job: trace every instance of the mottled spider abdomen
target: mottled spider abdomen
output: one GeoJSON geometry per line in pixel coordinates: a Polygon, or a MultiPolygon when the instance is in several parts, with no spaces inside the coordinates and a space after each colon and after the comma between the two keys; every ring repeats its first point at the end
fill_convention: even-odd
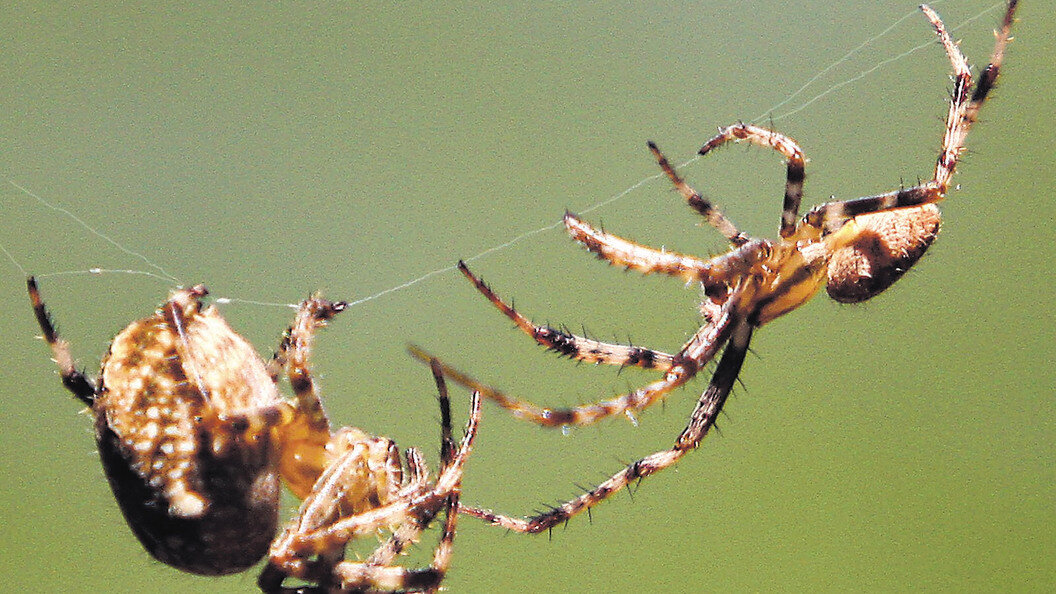
{"type": "Polygon", "coordinates": [[[273,426],[278,420],[280,397],[261,359],[249,344],[234,332],[213,307],[202,310],[198,299],[206,293],[204,287],[178,291],[152,316],[133,323],[116,336],[101,369],[100,387],[93,404],[100,455],[113,492],[131,529],[153,557],[182,570],[207,575],[234,573],[250,567],[265,555],[276,528],[280,490],[275,461],[273,426]]]}
{"type": "Polygon", "coordinates": [[[860,232],[855,243],[834,253],[828,266],[827,292],[832,299],[845,303],[855,303],[864,301],[882,292],[894,283],[921,257],[937,237],[941,223],[941,214],[935,203],[921,206],[857,216],[852,224],[859,226],[860,232]]]}

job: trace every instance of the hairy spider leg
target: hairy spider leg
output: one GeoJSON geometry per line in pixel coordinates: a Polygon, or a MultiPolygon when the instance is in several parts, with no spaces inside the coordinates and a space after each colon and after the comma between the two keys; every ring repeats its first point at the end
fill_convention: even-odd
{"type": "MultiPolygon", "coordinates": [[[[458,518],[460,488],[451,492],[444,506],[445,520],[431,566],[438,574],[436,585],[427,591],[431,592],[438,591],[440,582],[450,566],[458,518]]],[[[442,469],[451,464],[457,453],[451,430],[451,413],[447,387],[439,360],[434,359],[429,363],[437,387],[438,397],[441,413],[441,425],[442,429],[440,455],[442,469]]],[[[386,546],[380,547],[366,562],[371,563],[391,564],[396,555],[400,554],[407,543],[413,542],[409,535],[400,530],[393,534],[386,546]],[[397,539],[403,539],[404,547],[397,546],[397,539]]],[[[418,534],[427,527],[432,518],[427,520],[424,516],[412,523],[406,524],[411,529],[417,529],[418,534]]]]}
{"type": "Polygon", "coordinates": [[[690,256],[666,250],[657,250],[597,229],[567,212],[563,221],[570,236],[599,258],[613,265],[644,274],[658,273],[682,279],[688,283],[700,282],[709,297],[723,299],[728,287],[739,278],[751,273],[754,267],[770,257],[770,242],[763,240],[751,240],[725,253],[706,261],[690,256]]]}
{"type": "MultiPolygon", "coordinates": [[[[380,565],[390,565],[410,545],[418,541],[420,535],[437,515],[426,510],[398,528],[383,545],[378,548],[367,560],[367,564],[380,565]]],[[[441,443],[440,452],[441,468],[446,467],[454,457],[456,448],[452,435],[452,424],[449,394],[439,361],[433,359],[430,363],[436,386],[441,417],[441,443]]],[[[412,476],[409,483],[423,483],[427,478],[428,472],[416,449],[412,448],[407,451],[408,461],[408,468],[412,469],[412,476]]],[[[445,508],[446,512],[444,532],[453,535],[457,524],[457,513],[451,513],[457,506],[457,492],[453,492],[445,508]]],[[[446,556],[450,555],[453,543],[446,545],[446,556]]]]}
{"type": "MultiPolygon", "coordinates": [[[[674,357],[675,363],[665,374],[663,378],[631,392],[603,401],[566,408],[555,408],[541,407],[531,402],[511,397],[496,389],[481,383],[468,375],[446,364],[440,363],[445,376],[493,401],[510,411],[514,416],[539,425],[550,427],[589,425],[615,415],[643,410],[692,379],[705,364],[710,361],[727,340],[731,329],[732,313],[735,300],[729,299],[724,304],[715,320],[699,329],[674,357]]],[[[417,346],[412,345],[408,348],[412,355],[423,361],[428,361],[433,357],[417,346]]]]}
{"type": "Polygon", "coordinates": [[[301,305],[293,323],[284,333],[276,358],[284,363],[288,379],[296,397],[298,412],[304,416],[311,430],[329,433],[330,424],[322,405],[317,386],[310,372],[309,356],[312,351],[316,331],[326,326],[333,317],[347,308],[347,303],[327,301],[314,294],[301,305]]]}
{"type": "Polygon", "coordinates": [[[76,369],[69,343],[60,337],[51,320],[50,315],[39,292],[37,282],[33,276],[28,276],[27,281],[27,289],[35,315],[42,332],[42,337],[51,349],[56,363],[58,367],[62,383],[71,393],[89,407],[93,406],[97,393],[95,382],[82,372],[76,369]]]}
{"type": "Polygon", "coordinates": [[[511,305],[505,302],[485,283],[470,271],[463,261],[459,261],[457,266],[464,276],[491,302],[517,325],[523,332],[548,349],[575,360],[589,363],[639,367],[649,369],[669,370],[674,362],[674,357],[666,353],[643,347],[607,343],[575,335],[552,327],[535,325],[511,305]]]}
{"type": "MultiPolygon", "coordinates": [[[[331,569],[324,563],[306,561],[313,556],[325,556],[342,549],[350,541],[358,537],[374,533],[381,528],[410,521],[416,516],[435,516],[441,508],[447,508],[449,515],[458,501],[452,497],[460,487],[465,463],[470,453],[480,420],[481,410],[479,394],[472,394],[470,416],[465,435],[449,463],[442,468],[435,484],[430,488],[423,484],[409,484],[394,502],[331,522],[314,522],[309,516],[333,516],[340,500],[345,481],[352,470],[341,459],[323,474],[311,496],[306,499],[298,516],[273,546],[270,565],[261,576],[259,584],[267,591],[280,591],[281,580],[287,576],[323,583],[336,581],[343,590],[366,588],[389,590],[415,590],[432,589],[439,585],[448,567],[454,535],[454,524],[447,521],[432,563],[428,568],[418,569],[379,565],[369,562],[338,561],[331,569]],[[333,575],[322,575],[328,571],[333,575]]],[[[450,428],[443,430],[443,435],[449,434],[450,428]]],[[[379,550],[390,545],[384,542],[379,550]]]]}
{"type": "MultiPolygon", "coordinates": [[[[317,480],[331,462],[332,456],[326,449],[333,437],[330,423],[323,407],[318,388],[311,372],[310,357],[317,331],[325,327],[332,318],[348,308],[346,302],[331,302],[313,294],[301,304],[293,322],[284,333],[272,362],[279,364],[286,370],[287,377],[295,396],[289,420],[282,428],[280,437],[283,442],[279,464],[280,475],[294,494],[302,499],[308,496],[317,480]]],[[[399,477],[391,477],[397,485],[400,481],[399,477]]]]}
{"type": "Polygon", "coordinates": [[[750,239],[738,230],[734,224],[725,216],[717,206],[687,184],[677,173],[674,168],[660,151],[654,142],[650,141],[647,144],[662,170],[691,207],[704,217],[707,223],[724,235],[733,246],[743,245],[750,239]]]}
{"type": "Polygon", "coordinates": [[[802,199],[805,176],[805,158],[802,150],[794,140],[778,132],[750,124],[740,123],[726,127],[720,128],[718,134],[706,142],[697,154],[702,156],[729,142],[738,142],[744,140],[761,147],[774,149],[786,157],[786,182],[781,223],[779,228],[780,236],[785,239],[794,233],[797,221],[800,204],[802,199]]]}
{"type": "Polygon", "coordinates": [[[579,219],[575,214],[565,212],[564,221],[567,231],[572,238],[598,257],[607,261],[612,265],[645,274],[658,273],[683,279],[687,283],[699,281],[708,269],[708,262],[692,256],[671,251],[654,249],[616,236],[597,229],[579,219]]]}
{"type": "Polygon", "coordinates": [[[965,139],[971,127],[977,119],[978,113],[996,82],[1009,40],[1017,0],[1012,0],[1008,4],[1001,28],[996,34],[995,45],[989,61],[973,90],[973,79],[965,57],[949,35],[938,15],[929,7],[922,5],[921,9],[931,22],[953,66],[954,85],[941,149],[937,159],[933,179],[913,187],[866,197],[826,203],[816,206],[803,217],[800,226],[820,230],[826,234],[836,231],[847,221],[859,215],[922,205],[937,202],[944,198],[959,159],[965,148],[965,139]]]}
{"type": "Polygon", "coordinates": [[[481,519],[510,530],[525,533],[538,533],[563,523],[582,512],[600,503],[623,488],[629,488],[633,483],[658,472],[674,464],[690,451],[698,447],[708,431],[714,424],[738,376],[747,352],[753,328],[745,319],[738,319],[733,322],[733,329],[727,346],[719,362],[711,381],[700,398],[687,426],[677,439],[673,448],[649,455],[631,464],[591,490],[544,513],[525,519],[515,518],[495,513],[490,510],[465,506],[460,507],[461,512],[481,519]]]}

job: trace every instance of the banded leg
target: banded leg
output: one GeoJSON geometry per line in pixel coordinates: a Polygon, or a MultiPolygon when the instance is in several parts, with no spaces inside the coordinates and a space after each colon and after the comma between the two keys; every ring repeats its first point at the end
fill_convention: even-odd
{"type": "MultiPolygon", "coordinates": [[[[420,587],[433,592],[440,583],[450,565],[458,516],[459,490],[455,489],[448,497],[444,506],[445,520],[439,543],[434,552],[433,562],[427,570],[404,570],[396,567],[388,582],[395,584],[403,584],[400,589],[413,589],[420,587]],[[392,577],[398,578],[394,583],[392,577]]],[[[361,575],[363,568],[373,566],[390,566],[409,544],[415,543],[437,514],[425,511],[402,526],[360,566],[353,564],[339,564],[334,571],[345,585],[371,583],[368,579],[365,583],[361,575]]],[[[452,426],[449,396],[439,362],[434,359],[430,362],[437,389],[441,415],[441,469],[446,468],[457,454],[451,431],[452,426]]]]}
{"type": "Polygon", "coordinates": [[[312,430],[329,432],[330,425],[322,405],[315,382],[311,375],[309,360],[316,332],[327,325],[332,318],[347,308],[347,302],[330,302],[315,295],[301,303],[293,323],[285,332],[276,359],[282,361],[287,372],[288,379],[295,395],[298,409],[310,420],[309,425],[312,430]]]}
{"type": "MultiPolygon", "coordinates": [[[[802,224],[818,231],[823,235],[828,235],[837,231],[848,221],[858,216],[884,213],[893,210],[932,204],[941,200],[944,195],[944,190],[934,180],[920,185],[872,196],[825,203],[813,207],[802,219],[802,224]]],[[[804,231],[801,226],[800,233],[804,231]]]]}
{"type": "Polygon", "coordinates": [[[955,170],[959,157],[965,146],[965,140],[971,126],[977,119],[978,113],[996,82],[1008,43],[1011,38],[1010,32],[1018,2],[1009,0],[1001,28],[995,35],[996,39],[988,65],[984,68],[977,83],[973,87],[971,74],[966,59],[952,40],[938,15],[928,6],[922,4],[921,9],[932,24],[953,66],[955,83],[941,152],[937,160],[934,178],[945,191],[955,170]]]}
{"type": "MultiPolygon", "coordinates": [[[[410,545],[418,541],[421,533],[426,529],[435,517],[435,514],[424,513],[399,527],[386,542],[376,550],[367,560],[367,564],[380,565],[389,565],[410,545]]],[[[441,445],[440,449],[441,469],[449,465],[455,454],[455,446],[453,438],[449,395],[439,362],[433,358],[430,363],[437,388],[439,406],[441,414],[441,445]]],[[[424,469],[424,463],[411,463],[410,450],[408,450],[408,467],[413,469],[410,484],[424,484],[428,474],[424,469]]],[[[451,515],[450,510],[457,508],[457,499],[453,504],[448,501],[448,519],[445,525],[452,521],[451,516],[457,516],[457,512],[451,515]]],[[[450,532],[453,539],[454,522],[449,529],[445,528],[445,533],[450,532]]]]}
{"type": "Polygon", "coordinates": [[[699,152],[702,156],[728,142],[738,142],[744,140],[761,147],[774,149],[786,157],[786,183],[780,232],[781,237],[789,238],[795,231],[799,208],[802,199],[805,174],[805,162],[804,153],[794,140],[778,132],[750,124],[739,123],[734,125],[720,129],[717,135],[706,142],[699,152]]]}
{"type": "Polygon", "coordinates": [[[645,274],[659,273],[683,279],[687,283],[700,282],[707,287],[723,286],[727,280],[747,272],[755,261],[742,258],[746,246],[753,245],[751,241],[726,254],[718,265],[716,259],[707,262],[692,256],[664,250],[656,250],[594,228],[570,213],[566,213],[564,220],[566,228],[572,239],[580,243],[589,251],[614,266],[619,266],[645,274]]]}
{"type": "MultiPolygon", "coordinates": [[[[475,393],[472,398],[470,419],[462,442],[431,488],[412,485],[402,491],[402,496],[393,502],[349,517],[340,518],[322,527],[309,526],[316,523],[307,517],[310,501],[306,500],[300,516],[273,545],[269,566],[261,576],[259,583],[264,591],[281,591],[281,581],[288,576],[324,584],[336,583],[344,590],[368,588],[393,591],[433,589],[439,584],[450,560],[450,552],[454,536],[454,522],[448,519],[432,563],[428,568],[413,569],[363,562],[338,561],[332,568],[324,561],[311,561],[310,557],[333,558],[335,551],[341,551],[352,540],[391,525],[415,521],[417,517],[435,516],[441,508],[447,508],[449,514],[458,501],[453,496],[460,488],[464,467],[474,441],[481,415],[480,397],[475,393]],[[302,523],[306,530],[297,530],[302,523]]],[[[325,506],[340,498],[340,471],[336,470],[331,477],[321,477],[319,489],[312,495],[312,505],[317,498],[325,506]]]]}
{"type": "Polygon", "coordinates": [[[983,70],[978,83],[974,85],[967,61],[950,37],[938,15],[929,7],[922,4],[921,8],[933,26],[951,62],[954,72],[954,86],[942,144],[932,180],[916,186],[879,195],[822,204],[814,208],[803,218],[802,222],[827,234],[836,231],[846,221],[857,216],[938,202],[944,198],[972,124],[977,120],[978,113],[996,82],[1008,43],[1017,0],[1010,0],[989,62],[983,70]]]}
{"type": "MultiPolygon", "coordinates": [[[[458,450],[451,456],[450,463],[442,469],[436,483],[431,490],[411,499],[404,513],[394,510],[397,515],[437,514],[439,507],[443,507],[447,516],[439,544],[435,550],[433,561],[427,569],[411,569],[373,565],[368,563],[342,562],[335,568],[335,575],[341,579],[343,589],[360,588],[405,590],[433,590],[439,585],[449,566],[455,531],[459,490],[461,485],[463,470],[479,425],[481,410],[479,394],[472,394],[471,413],[465,436],[458,450]]],[[[369,519],[363,524],[350,517],[330,527],[327,532],[330,537],[352,532],[362,535],[363,528],[377,521],[369,519]]],[[[388,523],[398,521],[398,517],[389,517],[388,523]]],[[[377,527],[366,531],[373,532],[377,527]]]]}
{"type": "Polygon", "coordinates": [[[738,230],[734,224],[711,202],[687,184],[678,174],[658,148],[656,144],[651,141],[647,144],[663,171],[691,207],[704,217],[707,222],[725,236],[733,246],[741,246],[750,239],[738,230]]]}
{"type": "Polygon", "coordinates": [[[327,445],[332,439],[331,425],[321,402],[317,386],[311,374],[310,356],[317,332],[326,326],[331,319],[348,307],[345,302],[330,302],[315,294],[301,303],[293,321],[284,333],[274,357],[269,364],[269,372],[276,381],[280,370],[284,368],[296,399],[286,405],[293,409],[281,431],[283,446],[280,450],[279,470],[288,487],[301,499],[307,497],[318,479],[330,463],[332,455],[327,452],[327,445]]]}
{"type": "Polygon", "coordinates": [[[550,327],[534,325],[531,321],[502,300],[491,288],[469,270],[463,261],[458,261],[458,268],[482,294],[517,325],[521,330],[543,346],[569,358],[590,363],[640,367],[644,369],[659,369],[663,371],[669,370],[673,363],[673,356],[659,351],[630,345],[616,345],[578,336],[550,327]]]}
{"type": "Polygon", "coordinates": [[[714,424],[737,378],[746,355],[752,331],[752,326],[743,320],[737,320],[731,337],[709,385],[700,398],[687,426],[677,439],[674,448],[652,454],[633,463],[590,491],[547,512],[527,519],[513,518],[484,509],[462,506],[459,511],[510,530],[525,533],[536,533],[551,529],[598,504],[623,488],[629,488],[632,484],[675,464],[685,454],[698,447],[708,431],[714,424]]]}
{"type": "Polygon", "coordinates": [[[31,276],[27,278],[27,291],[39,325],[42,332],[42,337],[51,349],[64,387],[85,404],[91,408],[96,396],[96,387],[93,381],[80,371],[76,369],[68,342],[60,337],[51,320],[38,288],[35,278],[31,276]]]}
{"type": "Polygon", "coordinates": [[[572,238],[598,257],[615,266],[620,266],[646,274],[655,272],[681,278],[688,283],[701,282],[707,294],[724,294],[728,286],[734,284],[738,279],[750,274],[753,268],[767,258],[770,244],[765,240],[752,240],[706,262],[697,258],[677,253],[652,249],[594,228],[570,213],[565,214],[566,227],[572,238]]]}
{"type": "MultiPolygon", "coordinates": [[[[609,400],[566,408],[553,408],[541,407],[531,402],[514,398],[484,384],[448,365],[440,364],[445,376],[495,402],[519,418],[545,427],[576,426],[588,425],[621,413],[634,420],[633,413],[644,409],[663,398],[673,390],[687,383],[718,351],[727,340],[731,329],[731,312],[736,299],[730,298],[723,306],[716,320],[702,327],[686,344],[674,358],[676,362],[662,378],[634,391],[609,400]]],[[[417,347],[410,346],[411,354],[422,360],[430,360],[430,355],[417,347]]]]}

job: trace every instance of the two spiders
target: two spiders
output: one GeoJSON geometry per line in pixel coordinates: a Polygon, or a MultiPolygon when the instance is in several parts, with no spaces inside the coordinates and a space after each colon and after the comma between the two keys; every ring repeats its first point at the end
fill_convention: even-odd
{"type": "Polygon", "coordinates": [[[441,412],[441,469],[433,480],[419,450],[409,448],[402,463],[395,442],[351,427],[332,430],[308,363],[316,333],[348,305],[313,296],[302,302],[274,357],[267,363],[228,325],[215,306],[202,306],[207,290],[202,285],[176,290],[152,315],[132,323],[113,339],[97,381],[76,370],[69,346],[56,332],[33,277],[26,284],[36,317],[58,365],[62,382],[93,413],[99,452],[109,483],[129,526],[151,556],[173,567],[205,576],[240,572],[269,557],[258,584],[265,592],[283,592],[286,577],[313,583],[318,591],[402,590],[431,591],[438,587],[450,563],[462,476],[480,420],[480,398],[474,393],[466,434],[456,449],[451,433],[450,402],[438,361],[432,363],[441,412]],[[430,567],[410,570],[393,564],[443,510],[446,518],[430,567]],[[385,527],[393,532],[364,562],[345,561],[345,546],[353,539],[374,533],[385,527]],[[280,480],[303,501],[297,516],[275,537],[279,511],[280,480]],[[283,398],[276,386],[284,370],[296,397],[283,398]]]}
{"type": "MultiPolygon", "coordinates": [[[[645,274],[659,273],[700,285],[703,295],[700,308],[704,323],[674,354],[642,347],[605,343],[550,327],[536,325],[504,301],[460,260],[458,268],[480,293],[540,345],[577,361],[661,371],[661,378],[633,391],[602,401],[566,408],[547,408],[505,394],[447,365],[442,365],[444,374],[512,412],[517,417],[545,427],[583,426],[620,414],[632,415],[666,398],[674,390],[685,385],[722,351],[712,378],[673,447],[640,458],[589,491],[546,512],[527,518],[515,518],[482,508],[462,506],[461,511],[507,529],[528,534],[546,531],[593,507],[620,490],[676,463],[699,445],[714,424],[740,373],[754,330],[800,307],[824,285],[830,297],[844,303],[860,303],[884,292],[921,258],[938,234],[941,218],[936,204],[946,196],[968,133],[997,79],[1008,42],[1017,2],[1009,1],[989,62],[977,79],[938,15],[929,6],[921,5],[953,67],[954,85],[940,151],[931,179],[915,186],[852,200],[824,203],[798,217],[805,176],[803,151],[794,140],[775,131],[742,122],[722,129],[698,151],[703,156],[728,143],[743,141],[779,152],[786,161],[786,180],[778,240],[752,238],[741,232],[716,206],[686,183],[653,142],[648,145],[657,163],[689,205],[730,242],[730,251],[708,259],[647,247],[596,228],[567,212],[563,221],[570,236],[603,261],[645,274]]],[[[425,361],[434,359],[421,348],[411,347],[412,355],[425,361]]]]}
{"type": "Polygon", "coordinates": [[[563,219],[570,235],[605,262],[644,273],[659,273],[701,284],[703,326],[675,353],[611,344],[536,325],[505,302],[460,261],[459,269],[485,297],[539,344],[577,360],[661,371],[661,379],[610,400],[563,409],[546,408],[502,394],[412,346],[413,355],[431,364],[441,407],[441,469],[432,478],[418,450],[409,449],[402,463],[394,443],[350,427],[334,431],[322,407],[309,362],[315,334],[347,306],[314,296],[302,302],[273,359],[264,362],[215,310],[201,303],[207,292],[201,285],[176,291],[153,315],[132,323],[114,339],[97,382],[76,370],[68,345],[54,330],[34,278],[27,285],[37,320],[59,366],[62,384],[93,411],[101,457],[113,491],[131,528],[149,552],[163,562],[193,573],[217,575],[244,570],[266,555],[269,561],[258,582],[265,592],[287,591],[286,578],[304,580],[320,591],[436,590],[449,566],[458,511],[519,532],[542,532],[591,508],[624,487],[672,465],[701,443],[721,410],[739,374],[755,329],[801,306],[823,286],[834,300],[852,303],[865,301],[893,285],[925,252],[935,239],[941,220],[935,204],[946,196],[968,133],[998,76],[1017,2],[1009,2],[989,63],[976,80],[936,13],[922,6],[954,68],[954,87],[940,154],[930,181],[875,196],[818,205],[800,219],[805,157],[793,139],[750,123],[725,127],[702,147],[701,155],[736,140],[771,148],[786,158],[786,183],[778,240],[751,238],[738,230],[714,205],[686,183],[652,142],[649,147],[662,170],[689,204],[729,241],[731,250],[708,260],[646,247],[597,229],[569,213],[563,219]],[[523,419],[549,427],[588,425],[615,415],[643,410],[692,380],[721,351],[719,362],[689,421],[671,448],[643,457],[584,494],[536,517],[521,519],[459,504],[461,479],[480,419],[480,396],[491,399],[523,419]],[[394,561],[442,511],[446,518],[429,568],[407,570],[394,561]],[[474,389],[466,435],[456,448],[444,376],[474,389]],[[347,542],[386,527],[392,534],[363,562],[344,560],[347,542]],[[280,479],[304,502],[297,515],[276,538],[280,479]],[[294,399],[282,398],[275,385],[284,372],[294,392],[294,399]]]}

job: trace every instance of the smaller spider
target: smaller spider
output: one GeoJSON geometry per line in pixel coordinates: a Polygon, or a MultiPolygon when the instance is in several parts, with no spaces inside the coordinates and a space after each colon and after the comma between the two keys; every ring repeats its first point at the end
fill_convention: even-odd
{"type": "MultiPolygon", "coordinates": [[[[636,390],[604,401],[567,408],[546,408],[505,395],[452,368],[443,365],[445,375],[476,390],[523,419],[547,427],[584,426],[618,414],[633,416],[688,383],[723,349],[715,371],[688,422],[671,449],[656,452],[634,462],[587,493],[533,517],[518,519],[477,508],[461,507],[461,511],[514,531],[535,533],[551,529],[610,497],[613,493],[670,466],[697,447],[714,424],[741,370],[753,330],[803,305],[824,285],[832,299],[849,303],[862,302],[882,292],[901,277],[924,254],[937,235],[941,220],[936,203],[945,197],[969,131],[997,78],[1010,33],[1017,2],[1010,0],[989,63],[975,82],[967,62],[936,13],[926,5],[920,7],[931,23],[954,69],[954,85],[942,143],[932,178],[916,186],[867,197],[818,205],[797,222],[805,175],[803,150],[789,137],[768,129],[743,123],[723,128],[700,149],[701,156],[729,142],[744,141],[775,150],[786,158],[786,184],[778,240],[753,239],[740,232],[712,203],[687,185],[652,142],[649,147],[660,166],[689,204],[728,239],[732,249],[709,260],[644,246],[594,228],[568,212],[563,220],[570,235],[602,260],[646,274],[660,273],[700,284],[704,295],[700,308],[705,324],[674,354],[638,347],[604,343],[535,324],[504,301],[460,261],[458,267],[482,294],[540,345],[577,360],[662,371],[662,377],[636,390]]],[[[410,347],[416,358],[432,360],[422,349],[410,347]]]]}
{"type": "Polygon", "coordinates": [[[414,447],[406,451],[406,478],[395,442],[348,427],[332,431],[310,372],[309,360],[315,333],[348,305],[314,296],[302,302],[273,359],[266,364],[247,341],[233,331],[214,306],[202,307],[203,285],[177,290],[152,316],[133,322],[113,339],[97,382],[76,370],[68,344],[58,336],[32,276],[26,283],[36,317],[56,360],[64,386],[92,410],[103,468],[128,525],[153,557],[178,569],[206,576],[244,571],[268,553],[269,563],[258,581],[263,591],[280,592],[287,577],[305,580],[326,591],[416,591],[437,589],[450,563],[462,474],[480,419],[479,395],[473,395],[467,432],[457,450],[451,436],[450,404],[438,361],[432,363],[442,415],[441,470],[433,483],[420,453],[414,447]],[[393,565],[394,559],[410,545],[443,509],[447,520],[429,568],[409,569],[393,565]],[[345,546],[354,538],[391,528],[392,535],[364,562],[344,561],[345,546]],[[303,502],[298,515],[275,541],[281,479],[303,502]],[[281,396],[276,385],[283,368],[296,395],[292,401],[281,396]]]}

